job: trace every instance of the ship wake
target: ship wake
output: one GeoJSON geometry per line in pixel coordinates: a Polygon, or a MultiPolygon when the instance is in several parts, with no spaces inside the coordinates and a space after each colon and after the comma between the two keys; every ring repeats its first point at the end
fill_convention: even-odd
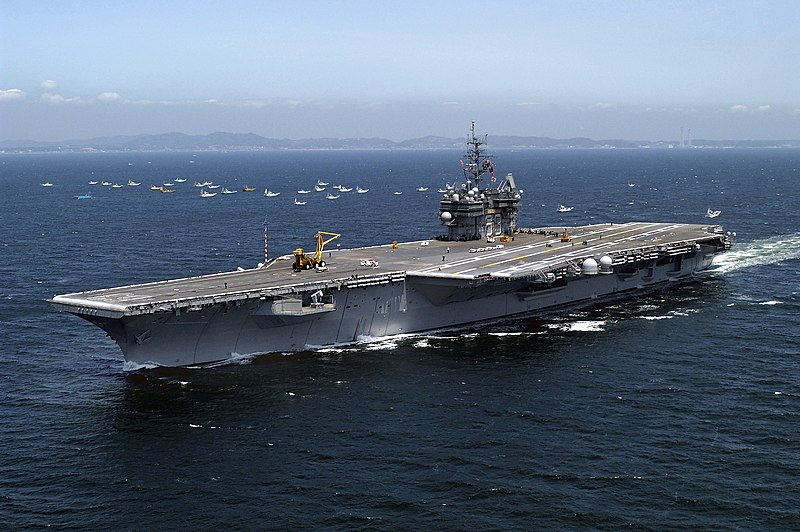
{"type": "Polygon", "coordinates": [[[714,273],[726,273],[746,268],[775,264],[800,258],[800,232],[788,235],[781,235],[737,245],[734,249],[715,258],[710,269],[714,273]]]}

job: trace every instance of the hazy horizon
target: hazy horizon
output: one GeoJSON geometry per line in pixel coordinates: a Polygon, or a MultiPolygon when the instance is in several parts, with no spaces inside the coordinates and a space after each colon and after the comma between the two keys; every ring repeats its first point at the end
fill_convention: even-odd
{"type": "Polygon", "coordinates": [[[693,138],[773,140],[800,138],[800,58],[790,50],[800,23],[800,4],[789,1],[686,1],[618,2],[614,1],[388,2],[345,1],[332,3],[303,0],[291,4],[242,0],[229,2],[109,3],[86,1],[77,6],[66,2],[7,0],[0,8],[0,140],[56,141],[107,136],[167,133],[208,134],[213,132],[252,133],[275,139],[381,137],[397,141],[429,135],[455,138],[463,136],[474,119],[480,131],[496,136],[587,137],[597,139],[667,140],[691,129],[693,138]]]}

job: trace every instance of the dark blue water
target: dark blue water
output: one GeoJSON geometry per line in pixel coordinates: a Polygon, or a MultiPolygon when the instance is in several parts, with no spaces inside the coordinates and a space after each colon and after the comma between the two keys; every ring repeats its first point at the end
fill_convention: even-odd
{"type": "Polygon", "coordinates": [[[119,348],[90,323],[54,310],[43,300],[60,293],[254,266],[262,257],[262,222],[268,220],[273,255],[311,244],[316,230],[340,231],[345,247],[428,237],[438,233],[436,188],[458,176],[460,152],[332,152],[0,155],[0,526],[7,528],[158,529],[433,529],[800,529],[800,284],[800,152],[789,150],[598,150],[500,152],[496,162],[499,173],[512,171],[525,193],[522,226],[644,220],[704,223],[706,208],[723,210],[718,221],[737,234],[737,244],[711,274],[676,289],[558,316],[495,323],[436,337],[414,336],[315,353],[265,356],[213,368],[125,371],[119,348]],[[305,207],[292,205],[296,188],[311,188],[317,179],[371,189],[367,195],[344,194],[334,202],[309,193],[305,207]],[[257,186],[259,192],[201,199],[193,180],[213,180],[232,188],[257,186]],[[86,185],[91,180],[142,181],[142,187],[117,189],[86,185]],[[174,194],[151,192],[148,186],[187,177],[174,194]],[[559,202],[576,207],[570,214],[556,213],[559,202]],[[264,187],[283,193],[274,199],[261,196],[264,187]],[[92,200],[73,199],[91,190],[92,200]]]}

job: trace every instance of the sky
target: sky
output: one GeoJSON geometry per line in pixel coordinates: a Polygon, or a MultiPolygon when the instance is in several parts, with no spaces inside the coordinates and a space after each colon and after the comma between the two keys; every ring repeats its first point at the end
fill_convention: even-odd
{"type": "Polygon", "coordinates": [[[473,119],[482,134],[669,141],[680,137],[682,127],[698,139],[800,139],[800,1],[794,0],[590,0],[461,0],[351,0],[106,1],[3,0],[0,4],[0,140],[58,141],[103,136],[174,132],[204,134],[220,131],[257,134],[272,138],[377,137],[400,140],[430,135],[462,137],[473,119]]]}

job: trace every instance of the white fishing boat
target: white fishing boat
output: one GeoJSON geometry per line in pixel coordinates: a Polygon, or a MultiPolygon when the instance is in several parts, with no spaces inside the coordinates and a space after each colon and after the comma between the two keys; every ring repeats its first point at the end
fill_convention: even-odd
{"type": "Polygon", "coordinates": [[[320,180],[317,181],[317,186],[325,187],[326,186],[330,183],[326,182],[324,182],[320,180]]]}
{"type": "Polygon", "coordinates": [[[721,210],[713,210],[710,208],[707,209],[706,217],[710,218],[714,218],[720,215],[721,214],[721,210]]]}
{"type": "Polygon", "coordinates": [[[204,198],[214,197],[218,194],[214,192],[205,191],[207,190],[202,190],[200,196],[204,198]]]}
{"type": "Polygon", "coordinates": [[[150,188],[150,190],[156,191],[160,191],[162,187],[158,185],[151,185],[150,188]]]}
{"type": "Polygon", "coordinates": [[[436,191],[439,193],[445,193],[449,191],[446,189],[440,188],[436,191]]]}
{"type": "Polygon", "coordinates": [[[273,197],[277,196],[281,194],[280,192],[275,192],[268,190],[270,189],[265,189],[264,194],[265,197],[273,197]]]}
{"type": "Polygon", "coordinates": [[[356,187],[356,192],[359,194],[363,194],[369,192],[369,189],[367,188],[356,187]]]}
{"type": "Polygon", "coordinates": [[[309,194],[310,192],[310,190],[302,189],[300,189],[296,191],[298,192],[296,193],[301,194],[309,194]]]}
{"type": "Polygon", "coordinates": [[[41,183],[41,186],[44,187],[50,187],[55,186],[50,182],[49,181],[47,182],[41,183]]]}
{"type": "Polygon", "coordinates": [[[183,178],[176,178],[174,181],[177,183],[183,183],[187,181],[187,179],[183,178]]]}
{"type": "Polygon", "coordinates": [[[353,190],[352,187],[348,188],[343,186],[340,186],[339,190],[341,193],[345,193],[350,192],[353,190]]]}
{"type": "Polygon", "coordinates": [[[119,184],[114,184],[113,183],[112,188],[123,188],[123,185],[119,184]]]}
{"type": "Polygon", "coordinates": [[[326,199],[331,200],[335,200],[339,198],[340,197],[339,195],[335,195],[331,193],[328,193],[326,197],[326,199]]]}
{"type": "Polygon", "coordinates": [[[230,190],[226,188],[223,187],[221,194],[234,194],[238,192],[237,190],[230,190]]]}
{"type": "Polygon", "coordinates": [[[315,186],[315,190],[316,192],[320,192],[325,191],[325,186],[322,186],[318,184],[316,185],[315,186]]]}
{"type": "Polygon", "coordinates": [[[174,183],[172,182],[166,182],[162,184],[164,185],[162,186],[166,187],[170,187],[174,186],[174,183]]]}
{"type": "Polygon", "coordinates": [[[129,180],[127,184],[129,186],[139,186],[142,184],[139,182],[135,182],[131,180],[129,180]]]}
{"type": "Polygon", "coordinates": [[[97,185],[98,183],[98,181],[89,181],[88,184],[91,185],[97,185]]]}
{"type": "Polygon", "coordinates": [[[296,197],[294,200],[294,204],[297,205],[304,205],[308,202],[304,201],[299,201],[296,197]]]}
{"type": "Polygon", "coordinates": [[[101,181],[101,185],[104,186],[111,186],[111,182],[105,181],[101,181]]]}
{"type": "Polygon", "coordinates": [[[206,182],[207,184],[205,185],[203,185],[209,189],[219,189],[221,185],[214,185],[210,182],[206,182]]]}
{"type": "Polygon", "coordinates": [[[392,194],[397,195],[402,195],[402,192],[398,191],[396,191],[392,194]]]}
{"type": "Polygon", "coordinates": [[[429,190],[429,188],[427,187],[418,187],[416,190],[420,192],[424,192],[429,190]]]}
{"type": "Polygon", "coordinates": [[[557,211],[562,213],[572,211],[574,207],[568,207],[562,204],[560,204],[558,209],[557,210],[557,211]]]}

